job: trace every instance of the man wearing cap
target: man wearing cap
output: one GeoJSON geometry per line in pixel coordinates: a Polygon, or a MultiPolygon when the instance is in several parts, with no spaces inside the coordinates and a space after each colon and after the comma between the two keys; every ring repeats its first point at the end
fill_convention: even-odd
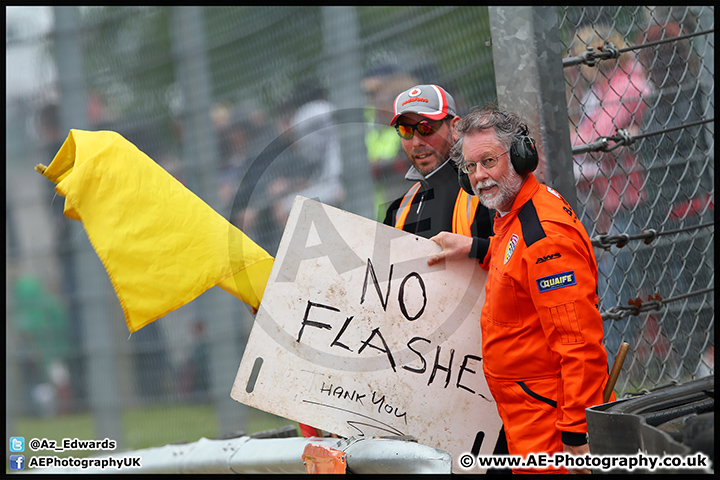
{"type": "MultiPolygon", "coordinates": [[[[417,85],[399,94],[394,101],[394,115],[391,121],[401,139],[403,149],[412,165],[404,177],[413,183],[405,195],[395,200],[387,209],[384,223],[428,239],[442,231],[447,231],[471,237],[488,238],[492,233],[492,216],[487,208],[480,204],[477,197],[467,194],[459,185],[457,167],[450,159],[450,152],[458,137],[454,127],[461,118],[456,115],[454,98],[441,87],[436,85],[417,85]]],[[[479,249],[475,248],[470,256],[479,249]]]]}

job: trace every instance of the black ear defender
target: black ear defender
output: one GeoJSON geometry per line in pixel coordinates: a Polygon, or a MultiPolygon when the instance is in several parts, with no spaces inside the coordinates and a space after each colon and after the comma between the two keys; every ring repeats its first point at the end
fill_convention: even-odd
{"type": "MultiPolygon", "coordinates": [[[[533,172],[538,167],[538,152],[534,141],[531,137],[527,136],[528,131],[526,125],[521,125],[518,135],[511,145],[509,152],[510,159],[514,169],[518,174],[523,175],[533,172]]],[[[462,189],[470,195],[475,195],[468,174],[458,168],[458,181],[462,189]]]]}
{"type": "Polygon", "coordinates": [[[512,142],[509,153],[512,165],[518,174],[523,175],[533,172],[538,167],[538,152],[534,140],[527,135],[528,131],[527,126],[522,123],[516,139],[512,142]]]}
{"type": "Polygon", "coordinates": [[[464,191],[470,195],[476,195],[472,188],[469,178],[469,175],[462,171],[462,169],[458,168],[458,180],[461,187],[464,191]]]}

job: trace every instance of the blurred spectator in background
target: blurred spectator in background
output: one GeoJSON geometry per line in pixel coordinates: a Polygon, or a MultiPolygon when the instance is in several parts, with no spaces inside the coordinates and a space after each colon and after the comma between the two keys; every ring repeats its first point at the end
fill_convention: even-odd
{"type": "Polygon", "coordinates": [[[714,375],[714,345],[710,345],[702,354],[700,364],[699,362],[696,378],[700,378],[705,377],[710,375],[714,375]]]}
{"type": "MultiPolygon", "coordinates": [[[[673,220],[712,211],[713,201],[709,193],[713,191],[713,178],[706,169],[709,148],[703,133],[705,127],[698,125],[644,138],[641,150],[643,163],[649,172],[648,192],[653,200],[652,216],[654,225],[668,217],[673,220]],[[684,187],[665,194],[658,188],[666,177],[684,187]]],[[[652,93],[649,100],[651,108],[646,111],[645,128],[646,132],[656,132],[685,125],[702,120],[706,109],[705,95],[699,94],[699,59],[688,39],[658,44],[651,48],[641,49],[639,59],[648,71],[652,93]]],[[[671,20],[664,25],[653,25],[636,41],[645,43],[678,37],[685,34],[677,22],[671,20]]],[[[711,213],[703,221],[712,221],[711,213]]]]}
{"type": "MultiPolygon", "coordinates": [[[[85,358],[81,353],[83,345],[83,332],[80,313],[80,302],[77,295],[77,284],[75,272],[75,253],[71,237],[71,220],[64,216],[65,199],[54,192],[55,185],[49,182],[43,182],[46,204],[49,205],[51,222],[54,236],[54,253],[59,263],[61,279],[59,294],[64,300],[67,306],[68,320],[68,337],[72,347],[72,351],[76,353],[67,357],[67,366],[69,371],[73,372],[70,381],[75,400],[74,409],[80,409],[87,398],[85,380],[85,358]]],[[[49,102],[38,111],[37,126],[42,146],[42,156],[47,162],[51,162],[62,146],[68,132],[61,132],[60,113],[60,106],[54,102],[49,102]]]]}
{"type": "Polygon", "coordinates": [[[248,171],[251,164],[265,147],[276,136],[270,127],[266,112],[260,104],[253,99],[247,99],[229,108],[220,105],[215,108],[213,114],[213,122],[219,134],[219,154],[220,158],[219,181],[219,193],[221,204],[224,210],[230,209],[239,185],[243,177],[248,171]]]}
{"type": "MultiPolygon", "coordinates": [[[[617,60],[611,59],[599,61],[596,67],[582,65],[580,71],[588,87],[582,102],[582,115],[573,136],[573,147],[591,143],[600,137],[615,136],[618,129],[626,129],[631,135],[639,133],[647,104],[645,99],[650,93],[646,73],[632,52],[624,52],[617,60]]],[[[575,176],[578,186],[592,211],[591,216],[596,232],[607,233],[614,229],[619,233],[623,233],[630,219],[629,214],[642,204],[647,196],[643,193],[645,175],[631,148],[623,147],[610,152],[593,152],[575,156],[575,176]]],[[[573,55],[580,55],[587,45],[598,49],[609,41],[619,49],[627,47],[622,36],[606,27],[591,25],[580,30],[577,35],[580,40],[573,55]]]]}
{"type": "MultiPolygon", "coordinates": [[[[692,126],[688,125],[711,116],[699,77],[700,61],[689,39],[661,43],[639,51],[639,59],[646,68],[653,89],[645,119],[645,132],[651,133],[684,126],[678,130],[651,135],[641,141],[638,148],[644,165],[648,172],[647,190],[651,204],[647,217],[647,228],[673,229],[714,222],[714,190],[711,149],[704,134],[707,127],[702,125],[692,126]],[[670,184],[674,187],[669,189],[660,187],[670,184]]],[[[644,250],[639,252],[641,261],[649,267],[646,273],[667,297],[688,293],[713,286],[714,257],[712,228],[709,234],[678,235],[671,243],[659,243],[652,252],[644,250]],[[674,285],[673,291],[665,286],[674,285]]],[[[682,361],[666,336],[674,331],[667,326],[667,321],[657,322],[649,316],[638,345],[649,345],[637,353],[643,365],[660,365],[674,376],[681,370],[682,361]]],[[[712,331],[712,311],[704,314],[698,309],[691,321],[701,328],[693,329],[685,340],[686,345],[703,345],[701,355],[696,378],[713,374],[714,346],[707,347],[706,331],[712,331]]],[[[669,20],[665,25],[651,25],[636,42],[647,43],[678,37],[686,34],[677,22],[669,20]]]]}
{"type": "Polygon", "coordinates": [[[18,338],[22,381],[26,387],[25,396],[26,404],[34,415],[52,416],[57,413],[68,413],[71,407],[72,393],[68,363],[72,349],[70,337],[68,313],[62,301],[52,292],[47,290],[40,280],[27,275],[21,275],[16,281],[13,292],[16,310],[13,319],[13,325],[18,338]]]}
{"type": "Polygon", "coordinates": [[[203,320],[199,319],[193,324],[192,339],[192,349],[189,356],[185,360],[182,365],[179,376],[180,384],[180,394],[183,399],[197,401],[204,401],[209,399],[209,381],[210,377],[208,369],[209,364],[208,341],[205,334],[205,326],[203,320]]]}
{"type": "Polygon", "coordinates": [[[314,199],[340,208],[346,196],[341,177],[343,167],[339,140],[333,116],[335,108],[326,98],[326,92],[320,88],[308,94],[307,101],[296,110],[291,121],[291,130],[295,139],[293,147],[303,161],[303,169],[293,179],[293,183],[280,186],[277,191],[285,191],[285,196],[275,210],[276,221],[284,225],[296,195],[314,199]]]}
{"type": "Polygon", "coordinates": [[[368,98],[369,104],[365,111],[367,130],[365,137],[365,143],[375,189],[375,209],[378,213],[378,218],[383,218],[388,202],[402,195],[406,189],[404,175],[407,170],[407,163],[400,139],[390,124],[393,114],[391,107],[398,92],[404,91],[418,83],[416,77],[392,63],[382,63],[369,69],[362,83],[363,90],[368,98]]]}
{"type": "Polygon", "coordinates": [[[288,111],[289,99],[279,105],[271,121],[264,112],[260,115],[252,109],[239,108],[234,114],[236,118],[247,117],[242,123],[250,128],[244,134],[245,140],[251,142],[253,146],[248,146],[248,154],[242,168],[238,169],[230,206],[229,220],[274,257],[285,225],[275,222],[275,207],[279,200],[278,185],[284,184],[284,178],[296,175],[298,170],[302,170],[301,162],[296,161],[296,152],[291,148],[292,140],[287,132],[289,117],[288,111]]]}
{"type": "Polygon", "coordinates": [[[291,207],[297,194],[341,208],[345,193],[341,180],[342,166],[339,143],[333,119],[334,108],[326,98],[326,93],[317,80],[300,82],[287,99],[279,103],[277,116],[277,135],[252,161],[250,166],[242,176],[239,188],[233,203],[233,222],[269,253],[275,256],[291,207]]]}
{"type": "MultiPolygon", "coordinates": [[[[625,52],[617,59],[601,59],[596,66],[580,65],[581,78],[576,85],[586,84],[584,96],[580,100],[580,114],[575,131],[571,133],[573,147],[589,144],[601,137],[616,136],[618,129],[625,129],[631,135],[638,134],[647,105],[646,98],[650,93],[646,73],[632,52],[625,52]]],[[[644,215],[639,210],[645,201],[645,173],[631,146],[622,146],[610,152],[596,151],[574,156],[574,171],[578,192],[578,202],[584,206],[583,219],[589,232],[614,235],[627,232],[635,216],[644,215]]],[[[628,300],[638,296],[637,288],[642,273],[638,266],[632,266],[632,254],[626,248],[618,251],[617,256],[606,253],[598,256],[600,308],[604,310],[620,305],[626,305],[628,300]]],[[[609,27],[598,25],[587,25],[577,33],[573,56],[580,56],[589,45],[599,52],[609,42],[619,49],[627,47],[623,37],[609,27]]],[[[606,342],[609,352],[616,353],[623,338],[632,338],[631,323],[626,319],[619,322],[606,322],[606,342]]]]}
{"type": "Polygon", "coordinates": [[[220,204],[223,210],[230,205],[240,180],[240,175],[246,170],[251,157],[250,145],[253,134],[253,125],[250,118],[244,110],[236,109],[232,114],[222,133],[222,146],[219,171],[219,196],[220,204]]]}

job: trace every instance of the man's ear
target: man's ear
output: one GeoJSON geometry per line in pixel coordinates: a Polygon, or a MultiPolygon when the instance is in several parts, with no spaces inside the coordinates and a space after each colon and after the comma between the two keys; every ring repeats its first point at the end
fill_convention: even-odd
{"type": "Polygon", "coordinates": [[[460,135],[456,128],[458,123],[462,119],[458,116],[456,116],[450,120],[450,128],[452,133],[453,139],[454,143],[455,142],[459,139],[460,135]]]}

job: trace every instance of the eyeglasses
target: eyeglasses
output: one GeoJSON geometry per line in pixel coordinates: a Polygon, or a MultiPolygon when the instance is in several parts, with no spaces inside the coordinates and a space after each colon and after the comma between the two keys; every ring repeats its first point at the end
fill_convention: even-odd
{"type": "Polygon", "coordinates": [[[463,172],[467,174],[471,174],[475,172],[477,167],[477,163],[480,163],[484,169],[489,169],[495,166],[498,162],[499,157],[509,152],[509,150],[497,156],[490,156],[481,160],[478,162],[469,162],[461,164],[459,167],[463,172]]]}
{"type": "Polygon", "coordinates": [[[440,120],[424,120],[414,125],[397,124],[395,127],[398,134],[401,138],[408,140],[412,139],[414,135],[414,131],[416,131],[422,136],[427,136],[438,131],[441,127],[442,124],[446,119],[440,120]]]}

